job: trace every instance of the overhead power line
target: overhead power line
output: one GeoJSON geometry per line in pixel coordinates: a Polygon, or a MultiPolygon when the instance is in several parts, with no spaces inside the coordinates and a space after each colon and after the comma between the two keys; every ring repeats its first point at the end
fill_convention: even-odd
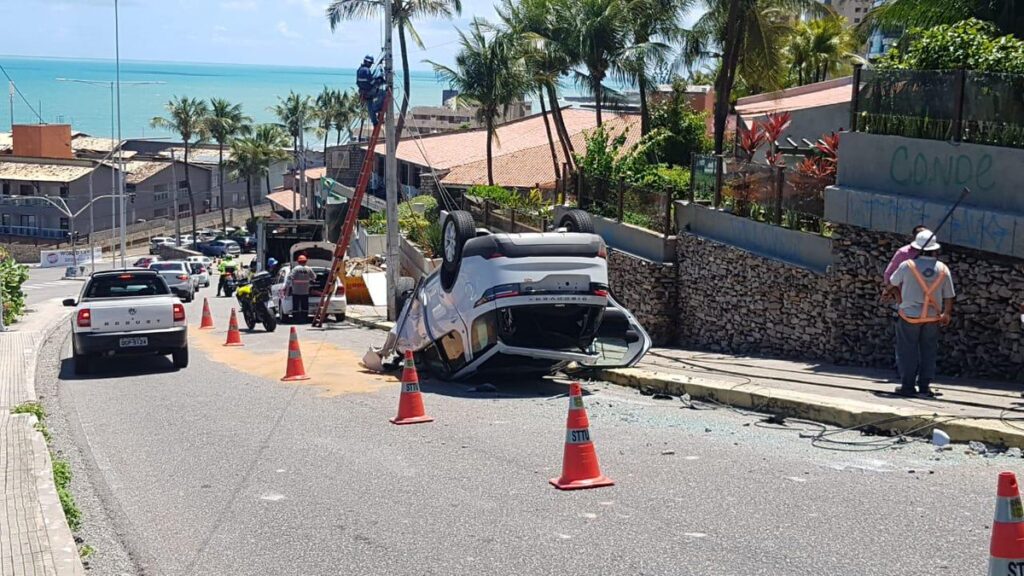
{"type": "Polygon", "coordinates": [[[21,98],[25,104],[38,119],[40,123],[45,123],[41,116],[31,104],[20,90],[12,78],[1,63],[0,66],[0,70],[7,79],[10,84],[21,98]]]}

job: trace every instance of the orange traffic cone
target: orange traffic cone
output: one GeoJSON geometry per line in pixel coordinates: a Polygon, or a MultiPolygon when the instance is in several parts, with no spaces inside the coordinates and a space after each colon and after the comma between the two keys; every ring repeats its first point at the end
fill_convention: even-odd
{"type": "Polygon", "coordinates": [[[232,307],[229,323],[229,328],[227,334],[227,339],[224,346],[244,346],[238,326],[235,309],[232,307]]]}
{"type": "Polygon", "coordinates": [[[202,316],[201,324],[199,329],[213,329],[214,325],[211,312],[208,303],[208,299],[204,297],[202,316]]]}
{"type": "Polygon", "coordinates": [[[566,438],[563,457],[563,467],[561,476],[550,480],[551,485],[563,490],[593,488],[613,485],[615,482],[601,474],[595,449],[589,431],[589,421],[583,402],[581,385],[574,381],[570,386],[569,405],[566,438]]]}
{"type": "Polygon", "coordinates": [[[405,363],[402,375],[402,386],[398,411],[398,416],[389,420],[394,424],[402,425],[409,424],[432,422],[433,418],[426,415],[420,390],[418,376],[412,351],[408,349],[405,353],[405,363]]]}
{"type": "Polygon", "coordinates": [[[998,479],[996,511],[992,529],[992,536],[990,550],[989,575],[1024,574],[1024,512],[1016,476],[1011,472],[1001,472],[998,479]]]}
{"type": "Polygon", "coordinates": [[[288,349],[288,357],[285,376],[280,379],[283,381],[291,381],[306,380],[310,377],[306,375],[299,345],[296,328],[291,326],[288,349]]]}

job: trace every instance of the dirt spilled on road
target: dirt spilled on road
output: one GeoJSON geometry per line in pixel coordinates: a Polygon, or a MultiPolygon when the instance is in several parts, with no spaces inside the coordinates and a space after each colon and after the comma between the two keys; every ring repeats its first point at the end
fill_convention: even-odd
{"type": "MultiPolygon", "coordinates": [[[[341,348],[329,343],[317,341],[303,341],[301,345],[305,370],[310,380],[281,383],[319,388],[323,397],[331,397],[348,394],[370,393],[397,385],[394,378],[369,372],[360,363],[360,356],[349,350],[341,348]]],[[[287,357],[285,348],[277,352],[241,347],[224,347],[224,331],[209,331],[189,330],[189,338],[193,346],[199,349],[212,361],[226,365],[235,370],[278,382],[285,372],[287,357]]]]}

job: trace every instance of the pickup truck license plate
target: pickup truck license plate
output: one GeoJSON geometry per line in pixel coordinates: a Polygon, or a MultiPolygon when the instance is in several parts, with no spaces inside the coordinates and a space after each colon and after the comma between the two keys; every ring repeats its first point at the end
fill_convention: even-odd
{"type": "Polygon", "coordinates": [[[120,339],[119,343],[121,348],[134,347],[141,347],[148,346],[148,337],[126,337],[120,339]]]}

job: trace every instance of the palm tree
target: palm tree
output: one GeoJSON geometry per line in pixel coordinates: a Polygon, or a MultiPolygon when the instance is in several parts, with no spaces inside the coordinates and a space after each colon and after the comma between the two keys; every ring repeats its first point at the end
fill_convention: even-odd
{"type": "Polygon", "coordinates": [[[691,69],[710,60],[720,60],[715,82],[714,135],[716,155],[721,155],[724,148],[725,129],[730,109],[731,93],[739,75],[749,85],[767,89],[777,89],[783,87],[785,73],[784,44],[800,14],[822,16],[835,14],[831,9],[815,0],[701,0],[707,10],[684,35],[683,58],[691,69]]]}
{"type": "Polygon", "coordinates": [[[190,207],[192,226],[191,236],[195,244],[196,220],[196,211],[193,192],[190,179],[189,160],[190,147],[194,138],[196,144],[202,143],[206,135],[206,127],[205,120],[209,113],[209,108],[204,100],[181,96],[172,98],[165,106],[168,117],[154,117],[150,123],[152,127],[165,129],[178,133],[182,139],[184,146],[184,158],[186,187],[190,207]]]}
{"type": "Polygon", "coordinates": [[[553,160],[557,165],[557,156],[553,151],[554,143],[547,124],[547,118],[544,108],[544,97],[548,98],[554,127],[566,162],[570,170],[574,169],[574,150],[562,116],[557,94],[559,80],[570,71],[571,67],[568,57],[560,46],[561,34],[560,21],[564,18],[550,0],[503,0],[502,6],[498,8],[499,15],[509,32],[521,37],[526,62],[540,98],[546,127],[549,133],[549,145],[552,149],[553,160]]]}
{"type": "Polygon", "coordinates": [[[627,22],[626,4],[621,0],[552,0],[563,14],[572,16],[561,20],[555,31],[561,48],[570,62],[583,67],[586,71],[574,70],[577,82],[585,86],[595,99],[595,113],[598,127],[602,124],[602,108],[605,98],[604,83],[608,75],[623,57],[630,46],[630,37],[627,22]]]}
{"type": "Polygon", "coordinates": [[[230,158],[228,164],[233,179],[246,179],[246,197],[251,220],[255,221],[255,215],[251,192],[253,178],[258,177],[259,143],[251,138],[236,138],[231,141],[230,148],[230,158]]]}
{"type": "MultiPolygon", "coordinates": [[[[403,96],[396,128],[396,139],[400,139],[403,131],[411,87],[411,83],[406,34],[407,32],[417,46],[424,49],[422,40],[412,24],[413,20],[421,18],[441,18],[448,19],[461,14],[462,7],[461,0],[391,0],[392,20],[398,31],[403,77],[403,96]]],[[[326,9],[326,15],[333,32],[342,20],[368,19],[383,16],[382,11],[385,2],[378,0],[333,0],[326,9]]]]}
{"type": "Polygon", "coordinates": [[[252,139],[259,145],[261,174],[265,177],[267,194],[271,191],[269,176],[271,164],[288,160],[290,155],[286,150],[289,144],[289,136],[280,125],[266,123],[257,125],[253,131],[252,139]]]}
{"type": "Polygon", "coordinates": [[[330,131],[334,123],[334,118],[336,110],[337,102],[340,97],[340,93],[336,90],[332,89],[325,85],[320,94],[317,95],[314,103],[313,114],[316,124],[315,134],[323,139],[325,155],[328,144],[328,139],[330,131]]]}
{"type": "Polygon", "coordinates": [[[348,141],[352,140],[352,124],[355,119],[359,118],[364,109],[359,99],[357,94],[353,94],[346,91],[340,91],[334,103],[332,114],[332,121],[336,134],[336,145],[340,145],[343,131],[346,135],[348,141]]]}
{"type": "Polygon", "coordinates": [[[617,64],[620,77],[638,87],[641,113],[641,134],[647,134],[650,130],[650,117],[648,103],[648,86],[653,83],[650,73],[651,68],[661,68],[667,66],[669,49],[667,43],[675,43],[681,39],[682,31],[679,21],[680,15],[694,4],[694,0],[627,0],[626,14],[628,31],[632,38],[632,44],[617,64]]]}
{"type": "MultiPolygon", "coordinates": [[[[279,103],[271,108],[286,132],[292,137],[294,170],[297,174],[299,168],[299,149],[304,135],[312,126],[315,119],[314,111],[311,99],[308,95],[301,95],[291,91],[288,96],[284,98],[279,97],[279,103]]],[[[305,168],[303,162],[301,169],[305,168]]]]}
{"type": "Polygon", "coordinates": [[[848,72],[852,64],[864,61],[857,53],[863,43],[853,28],[847,27],[843,18],[838,15],[799,23],[790,38],[787,49],[792,60],[791,71],[796,71],[798,84],[825,81],[830,75],[837,76],[848,72]]]}
{"type": "Polygon", "coordinates": [[[860,26],[860,30],[868,30],[877,26],[889,31],[899,31],[911,28],[929,28],[941,25],[949,25],[971,18],[992,22],[1004,34],[1011,34],[1024,39],[1024,4],[1019,0],[889,0],[870,11],[860,26]]]}
{"type": "Polygon", "coordinates": [[[237,136],[247,134],[250,128],[251,118],[243,114],[241,104],[233,104],[222,98],[211,98],[209,114],[205,120],[205,129],[210,138],[218,143],[218,180],[219,198],[222,220],[222,230],[226,230],[227,226],[224,203],[224,146],[237,136]]]}
{"type": "Polygon", "coordinates": [[[518,44],[515,36],[505,31],[495,30],[483,20],[474,19],[470,26],[469,34],[459,30],[461,48],[455,59],[455,69],[431,62],[438,76],[459,92],[458,100],[477,106],[476,119],[485,125],[487,136],[486,150],[488,183],[494,185],[492,148],[495,138],[495,121],[499,114],[507,113],[510,105],[520,101],[531,87],[531,81],[521,54],[517,50],[518,44]]]}

